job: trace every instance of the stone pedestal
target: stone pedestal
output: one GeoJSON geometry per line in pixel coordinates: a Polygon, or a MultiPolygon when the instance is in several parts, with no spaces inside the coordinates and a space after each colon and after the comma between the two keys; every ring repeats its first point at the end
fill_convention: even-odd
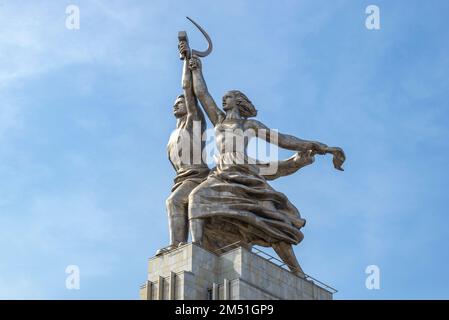
{"type": "Polygon", "coordinates": [[[238,300],[265,300],[278,299],[301,300],[307,299],[322,300],[332,299],[333,291],[328,287],[310,279],[298,277],[287,270],[255,253],[241,247],[236,248],[221,254],[212,253],[192,244],[187,244],[172,251],[149,259],[148,280],[140,289],[140,298],[144,300],[238,300]]]}

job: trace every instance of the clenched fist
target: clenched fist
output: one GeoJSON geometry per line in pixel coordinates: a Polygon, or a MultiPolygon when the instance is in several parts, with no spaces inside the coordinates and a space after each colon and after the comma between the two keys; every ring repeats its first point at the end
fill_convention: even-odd
{"type": "Polygon", "coordinates": [[[197,70],[195,69],[201,70],[201,66],[202,67],[200,59],[196,56],[192,56],[190,59],[189,64],[189,68],[192,70],[197,70]]]}

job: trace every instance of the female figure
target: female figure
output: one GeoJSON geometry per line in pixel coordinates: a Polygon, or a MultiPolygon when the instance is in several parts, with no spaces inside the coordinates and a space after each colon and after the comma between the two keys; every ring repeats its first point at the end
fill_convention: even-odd
{"type": "Polygon", "coordinates": [[[190,61],[190,67],[192,71],[194,93],[201,103],[204,110],[215,128],[215,136],[219,154],[216,167],[203,182],[194,189],[189,197],[189,219],[192,238],[192,242],[211,250],[218,249],[223,246],[238,241],[248,247],[254,245],[271,246],[294,273],[303,274],[291,245],[298,244],[304,237],[300,230],[305,224],[298,211],[285,195],[273,189],[261,173],[261,166],[248,158],[246,151],[249,139],[254,136],[276,144],[282,148],[299,152],[297,156],[281,163],[281,173],[269,176],[274,178],[292,173],[299,167],[310,163],[314,155],[330,153],[334,154],[334,166],[342,171],[341,166],[345,158],[343,151],[338,148],[331,148],[320,142],[302,140],[293,136],[277,133],[277,139],[273,139],[273,132],[261,122],[249,118],[256,116],[257,112],[250,100],[240,91],[234,90],[227,92],[223,98],[223,111],[219,109],[208,91],[202,73],[200,60],[193,56],[190,61]]]}

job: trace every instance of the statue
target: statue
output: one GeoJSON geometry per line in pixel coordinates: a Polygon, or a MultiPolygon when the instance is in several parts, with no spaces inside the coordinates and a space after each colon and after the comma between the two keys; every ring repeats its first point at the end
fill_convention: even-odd
{"type": "MultiPolygon", "coordinates": [[[[272,247],[279,256],[289,267],[291,271],[299,275],[303,272],[295,256],[292,246],[300,243],[304,237],[300,229],[306,224],[297,209],[284,194],[273,189],[266,181],[292,174],[301,168],[312,163],[315,155],[333,154],[334,168],[341,170],[345,157],[343,150],[336,147],[330,147],[320,142],[303,140],[294,136],[275,132],[259,121],[253,119],[257,114],[256,108],[245,94],[237,90],[228,91],[223,97],[222,102],[223,110],[219,108],[210,94],[203,76],[200,58],[205,53],[189,51],[186,41],[180,40],[180,51],[184,57],[184,70],[188,67],[190,71],[184,71],[184,75],[190,76],[193,90],[188,93],[197,98],[215,129],[215,138],[219,153],[216,166],[207,176],[201,175],[203,181],[192,183],[193,188],[186,188],[183,192],[183,202],[188,192],[188,216],[192,242],[208,250],[214,251],[222,247],[238,241],[243,246],[249,248],[254,245],[272,247]],[[278,170],[274,173],[264,174],[262,169],[268,165],[249,157],[246,152],[249,139],[257,137],[285,149],[296,151],[295,155],[290,158],[276,163],[278,170]]],[[[212,47],[210,39],[205,31],[189,18],[199,28],[209,42],[208,55],[212,47]]]]}
{"type": "Polygon", "coordinates": [[[172,134],[167,145],[169,159],[176,172],[171,194],[166,201],[166,206],[169,223],[170,244],[166,247],[158,250],[156,255],[158,255],[173,249],[187,242],[188,238],[188,199],[189,195],[194,188],[207,177],[209,173],[209,169],[207,165],[203,160],[201,156],[197,157],[194,155],[203,153],[204,143],[201,138],[206,128],[204,114],[198,106],[197,100],[193,92],[193,88],[191,71],[188,64],[190,56],[187,37],[184,32],[180,32],[179,36],[179,47],[180,57],[183,61],[182,82],[183,94],[179,95],[174,102],[173,111],[174,115],[177,120],[176,129],[172,134]],[[199,151],[193,147],[198,145],[195,140],[195,131],[198,131],[199,151]]]}

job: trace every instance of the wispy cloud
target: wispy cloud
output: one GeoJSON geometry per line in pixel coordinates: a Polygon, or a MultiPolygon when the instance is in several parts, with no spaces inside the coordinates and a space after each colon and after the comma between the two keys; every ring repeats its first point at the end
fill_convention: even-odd
{"type": "MultiPolygon", "coordinates": [[[[50,1],[8,1],[0,7],[0,240],[0,297],[46,297],[72,298],[64,288],[64,269],[67,264],[79,264],[95,297],[113,295],[100,284],[102,279],[113,278],[117,296],[137,293],[138,278],[144,279],[146,257],[168,241],[164,203],[174,174],[166,158],[165,144],[175,123],[169,109],[180,88],[181,65],[176,52],[177,30],[187,30],[193,47],[201,49],[205,41],[184,16],[193,16],[210,32],[215,46],[214,52],[204,60],[204,71],[211,93],[218,100],[224,91],[235,88],[243,90],[257,106],[260,121],[283,132],[344,147],[348,157],[345,173],[334,172],[330,157],[317,157],[315,164],[290,177],[273,182],[275,189],[286,193],[308,221],[304,241],[296,250],[307,272],[339,286],[342,297],[368,297],[363,286],[365,263],[379,263],[387,275],[401,271],[401,277],[389,280],[390,287],[399,288],[415,273],[430,268],[423,263],[416,263],[404,272],[402,264],[424,256],[432,268],[447,261],[439,246],[447,237],[443,229],[447,183],[447,85],[448,47],[440,40],[447,37],[446,24],[435,1],[412,5],[381,1],[382,29],[377,33],[364,29],[364,6],[352,1],[292,1],[272,2],[236,1],[219,4],[206,1],[185,2],[173,1],[94,1],[80,0],[81,29],[73,32],[65,28],[65,3],[50,1]]],[[[86,290],[78,297],[92,297],[86,290]]]]}

